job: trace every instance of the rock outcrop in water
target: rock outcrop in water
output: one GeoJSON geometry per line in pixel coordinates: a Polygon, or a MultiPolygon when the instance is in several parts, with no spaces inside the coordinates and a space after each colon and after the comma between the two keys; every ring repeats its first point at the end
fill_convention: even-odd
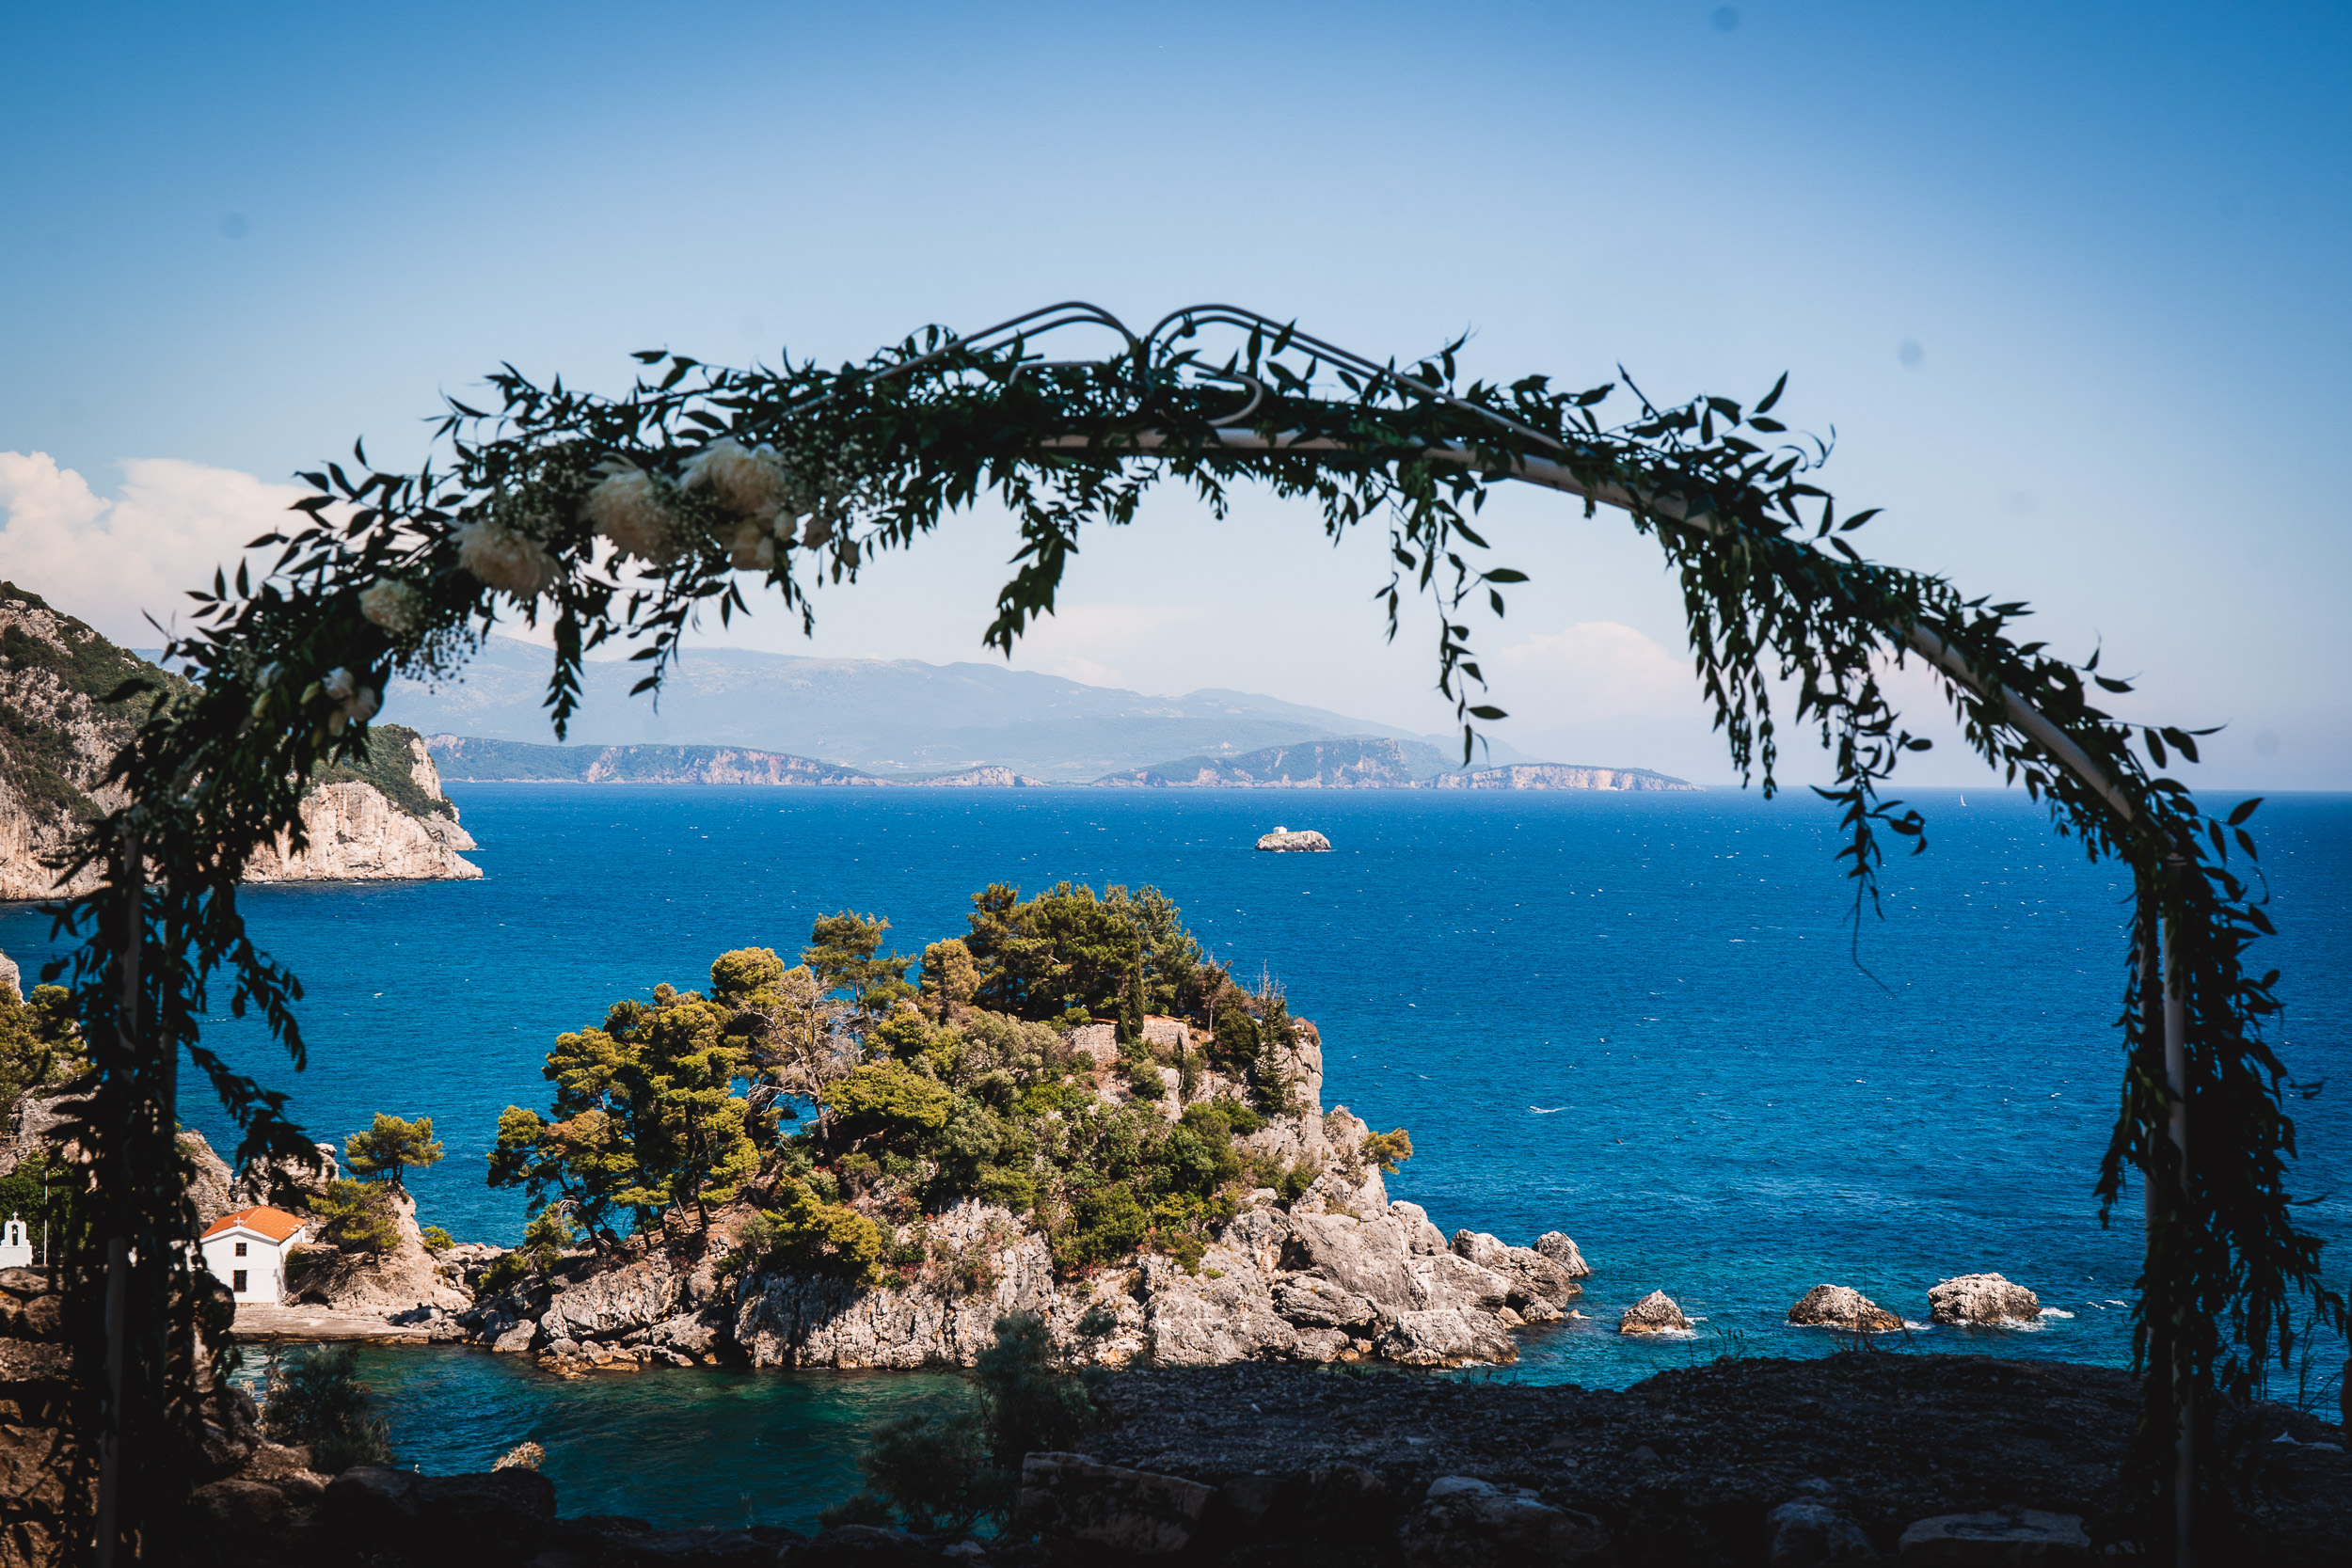
{"type": "Polygon", "coordinates": [[[2039,1323],[2040,1304],[2034,1291],[2007,1280],[1997,1273],[1962,1275],[1940,1282],[1929,1291],[1931,1322],[1947,1324],[1997,1325],[2039,1323]]]}
{"type": "Polygon", "coordinates": [[[1692,1325],[1677,1305],[1661,1291],[1655,1291],[1625,1310],[1620,1319],[1619,1333],[1640,1335],[1688,1332],[1692,1325]]]}
{"type": "Polygon", "coordinates": [[[1791,1323],[1830,1328],[1848,1333],[1886,1333],[1902,1328],[1901,1319],[1851,1288],[1824,1283],[1815,1287],[1790,1309],[1788,1320],[1791,1323]]]}
{"type": "Polygon", "coordinates": [[[1292,831],[1278,826],[1273,832],[1262,836],[1255,844],[1256,850],[1271,852],[1327,852],[1332,848],[1327,837],[1319,832],[1308,830],[1292,831]]]}

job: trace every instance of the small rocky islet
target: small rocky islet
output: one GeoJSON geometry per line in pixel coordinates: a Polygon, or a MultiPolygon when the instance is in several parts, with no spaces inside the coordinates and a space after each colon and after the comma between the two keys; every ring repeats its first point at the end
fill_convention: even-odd
{"type": "MultiPolygon", "coordinates": [[[[425,1242],[412,1201],[395,1185],[376,1243],[298,1248],[289,1307],[240,1310],[248,1338],[358,1334],[351,1316],[393,1337],[527,1354],[559,1375],[670,1366],[898,1368],[972,1364],[1008,1313],[1034,1314],[1065,1355],[1093,1364],[1182,1367],[1257,1361],[1447,1368],[1517,1360],[1516,1330],[1575,1316],[1591,1269],[1571,1237],[1555,1229],[1522,1246],[1461,1227],[1449,1234],[1384,1181],[1413,1150],[1405,1129],[1380,1133],[1341,1105],[1326,1110],[1322,1038],[1270,985],[1248,990],[1207,960],[1158,891],[1059,885],[1030,899],[1000,883],[975,895],[968,936],[929,946],[918,962],[880,951],[888,922],[845,914],[819,921],[794,969],[769,949],[737,949],[713,962],[707,989],[616,1003],[601,1025],[563,1035],[547,1062],[557,1093],[546,1112],[512,1106],[501,1118],[490,1180],[523,1189],[535,1216],[523,1248],[425,1242]],[[688,1151],[669,1129],[690,1109],[703,1141],[688,1151]]],[[[264,1201],[308,1215],[342,1183],[329,1145],[315,1167],[278,1164],[230,1175],[195,1139],[205,1216],[264,1201]]],[[[1930,1294],[1936,1323],[2031,1323],[2040,1305],[2031,1291],[1989,1274],[1945,1281],[1930,1294]]],[[[1856,1335],[1901,1330],[1902,1319],[1847,1287],[1822,1284],[1791,1307],[1788,1321],[1856,1335]]],[[[1661,1290],[1626,1308],[1615,1327],[1627,1337],[1692,1335],[1694,1322],[1661,1290]]]]}

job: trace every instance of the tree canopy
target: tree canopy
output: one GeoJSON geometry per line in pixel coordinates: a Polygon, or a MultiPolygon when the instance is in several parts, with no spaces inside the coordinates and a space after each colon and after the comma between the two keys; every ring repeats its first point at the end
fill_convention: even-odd
{"type": "Polygon", "coordinates": [[[388,1175],[394,1186],[404,1188],[406,1169],[423,1169],[437,1164],[445,1156],[444,1145],[433,1137],[433,1122],[429,1115],[411,1121],[378,1112],[370,1130],[348,1136],[345,1146],[345,1164],[360,1176],[388,1175]]]}

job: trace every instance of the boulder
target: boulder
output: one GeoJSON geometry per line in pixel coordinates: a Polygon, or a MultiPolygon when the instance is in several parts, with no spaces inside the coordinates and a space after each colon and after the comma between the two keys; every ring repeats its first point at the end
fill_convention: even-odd
{"type": "Polygon", "coordinates": [[[1166,1557],[1181,1553],[1191,1544],[1204,1511],[1216,1494],[1211,1487],[1180,1478],[1104,1465],[1076,1453],[1035,1452],[1024,1456],[1015,1516],[1016,1528],[1039,1533],[1052,1547],[1126,1559],[1166,1557]]]}
{"type": "Polygon", "coordinates": [[[1930,1290],[1931,1321],[1938,1323],[1989,1325],[2039,1323],[2040,1305],[2035,1291],[2012,1283],[1997,1273],[1966,1275],[1944,1280],[1930,1290]]]}
{"type": "Polygon", "coordinates": [[[1653,1334],[1690,1331],[1692,1324],[1677,1305],[1661,1291],[1655,1291],[1621,1314],[1619,1328],[1621,1334],[1653,1334]]]}
{"type": "Polygon", "coordinates": [[[1883,1333],[1901,1329],[1901,1319],[1851,1288],[1825,1283],[1815,1287],[1789,1310],[1788,1321],[1798,1325],[1825,1327],[1848,1333],[1883,1333]]]}
{"type": "Polygon", "coordinates": [[[1597,1561],[1610,1554],[1610,1540],[1600,1522],[1590,1515],[1549,1505],[1532,1492],[1467,1476],[1442,1476],[1432,1481],[1422,1502],[1399,1527],[1396,1537],[1401,1560],[1413,1568],[1485,1568],[1497,1563],[1545,1565],[1597,1561]]]}
{"type": "Polygon", "coordinates": [[[1922,1519],[1910,1526],[1899,1539],[1897,1561],[1904,1568],[1962,1568],[1965,1565],[1999,1565],[2003,1568],[2027,1568],[2093,1562],[2091,1544],[2080,1516],[2012,1507],[1994,1512],[1945,1515],[1922,1519]]]}
{"type": "Polygon", "coordinates": [[[1534,1249],[1508,1246],[1490,1234],[1457,1230],[1450,1241],[1454,1253],[1510,1281],[1509,1305],[1525,1315],[1533,1303],[1554,1305],[1581,1295],[1578,1277],[1554,1259],[1534,1249]]]}
{"type": "Polygon", "coordinates": [[[1561,1268],[1571,1280],[1580,1280],[1593,1272],[1582,1259],[1575,1242],[1564,1233],[1554,1230],[1538,1237],[1533,1249],[1561,1268]]]}
{"type": "Polygon", "coordinates": [[[1171,1259],[1157,1256],[1142,1259],[1140,1271],[1146,1298],[1144,1330],[1147,1349],[1158,1365],[1202,1366],[1288,1354],[1297,1340],[1295,1329],[1277,1310],[1264,1277],[1218,1247],[1205,1253],[1199,1273],[1187,1274],[1171,1259]]]}
{"type": "Polygon", "coordinates": [[[659,1253],[596,1275],[582,1282],[556,1291],[541,1313],[540,1327],[549,1340],[607,1338],[647,1327],[675,1316],[681,1300],[683,1278],[671,1270],[668,1256],[659,1253]]]}
{"type": "Polygon", "coordinates": [[[1305,1328],[1348,1330],[1361,1336],[1376,1325],[1380,1310],[1372,1300],[1314,1275],[1298,1275],[1283,1280],[1273,1288],[1271,1298],[1275,1311],[1292,1324],[1305,1328]]]}
{"type": "Polygon", "coordinates": [[[1470,1363],[1507,1364],[1518,1360],[1518,1345],[1501,1321],[1490,1313],[1449,1307],[1394,1313],[1387,1329],[1374,1343],[1380,1358],[1409,1366],[1454,1367],[1470,1363]]]}
{"type": "Polygon", "coordinates": [[[1877,1562],[1881,1559],[1861,1527],[1825,1498],[1804,1498],[1778,1506],[1767,1517],[1767,1560],[1771,1568],[1815,1568],[1819,1565],[1877,1562]]]}
{"type": "Polygon", "coordinates": [[[17,1002],[22,1002],[24,996],[20,966],[4,953],[0,953],[0,999],[17,1002]]]}
{"type": "Polygon", "coordinates": [[[1413,1283],[1414,1298],[1409,1305],[1422,1309],[1447,1308],[1491,1313],[1504,1307],[1515,1291],[1512,1280],[1445,1250],[1431,1255],[1409,1257],[1406,1263],[1407,1273],[1413,1283]]]}

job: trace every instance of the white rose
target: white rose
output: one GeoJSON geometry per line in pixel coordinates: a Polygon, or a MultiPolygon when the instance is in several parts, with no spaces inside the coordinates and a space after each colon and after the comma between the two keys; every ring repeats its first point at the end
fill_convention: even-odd
{"type": "Polygon", "coordinates": [[[730,436],[707,445],[685,464],[681,472],[682,488],[691,489],[709,485],[720,501],[731,511],[766,520],[783,511],[800,489],[770,448],[764,445],[754,451],[730,436]]]}
{"type": "Polygon", "coordinates": [[[656,564],[667,564],[679,554],[677,517],[663,504],[649,474],[631,467],[604,479],[591,490],[583,505],[583,515],[600,533],[624,551],[656,564]]]}
{"type": "Polygon", "coordinates": [[[559,568],[539,541],[493,518],[484,518],[464,525],[457,531],[460,563],[485,585],[522,599],[535,598],[554,581],[559,568]]]}
{"type": "MultiPolygon", "coordinates": [[[[329,717],[327,724],[330,735],[341,736],[352,722],[363,723],[372,719],[380,709],[379,694],[373,688],[360,687],[349,693],[336,712],[329,717]]],[[[347,674],[347,671],[338,671],[337,674],[347,674]]]]}
{"type": "Polygon", "coordinates": [[[399,579],[387,579],[375,583],[361,592],[358,601],[362,614],[367,620],[396,639],[405,639],[422,628],[426,612],[423,595],[413,585],[399,579]]]}

